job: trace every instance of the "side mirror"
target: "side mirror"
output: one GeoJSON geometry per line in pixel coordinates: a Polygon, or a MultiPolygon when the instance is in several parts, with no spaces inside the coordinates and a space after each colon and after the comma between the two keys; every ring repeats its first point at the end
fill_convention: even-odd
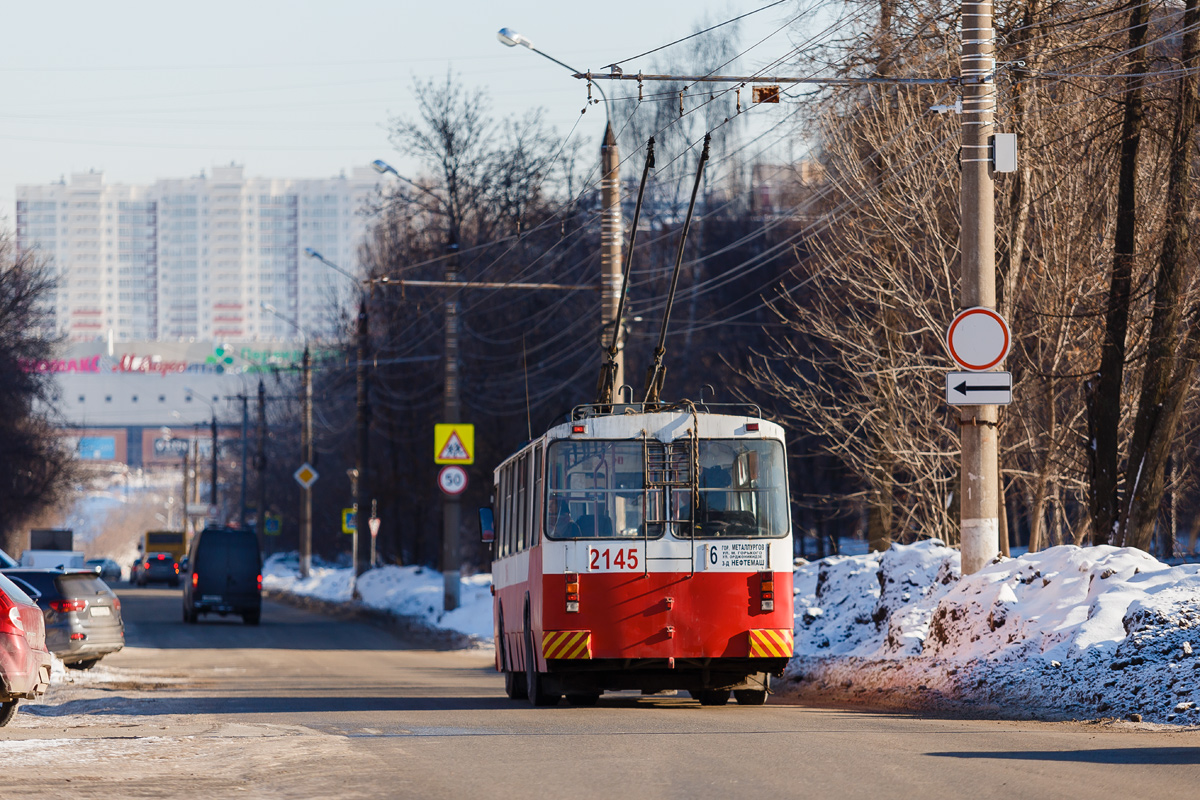
{"type": "Polygon", "coordinates": [[[493,543],[495,540],[494,517],[493,510],[489,507],[481,507],[479,510],[479,520],[481,541],[487,543],[493,543]]]}

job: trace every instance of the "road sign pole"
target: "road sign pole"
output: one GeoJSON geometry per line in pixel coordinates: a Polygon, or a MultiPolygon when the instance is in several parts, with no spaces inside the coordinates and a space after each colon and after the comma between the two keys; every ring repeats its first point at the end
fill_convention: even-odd
{"type": "MultiPolygon", "coordinates": [[[[456,423],[460,421],[459,366],[459,308],[455,291],[449,290],[445,305],[444,402],[443,423],[456,423]]],[[[461,509],[458,497],[445,494],[443,504],[443,534],[441,559],[444,584],[444,610],[456,610],[460,601],[460,578],[458,544],[461,509]]],[[[449,282],[456,282],[458,278],[458,249],[457,232],[451,219],[444,278],[449,282]]]]}
{"type": "MultiPolygon", "coordinates": [[[[302,358],[302,388],[301,392],[302,418],[301,444],[304,463],[311,464],[313,456],[312,435],[312,396],[310,351],[306,342],[302,358]]],[[[301,577],[308,577],[311,569],[312,523],[311,484],[302,487],[302,499],[300,519],[299,565],[301,577]]]]}
{"type": "MultiPolygon", "coordinates": [[[[962,307],[996,308],[995,278],[994,184],[990,174],[989,138],[992,133],[996,99],[994,79],[995,65],[993,47],[994,33],[991,0],[964,0],[962,7],[962,51],[960,71],[962,81],[961,294],[962,307]]],[[[961,573],[970,574],[979,570],[999,553],[999,519],[997,407],[993,405],[960,406],[961,464],[960,515],[961,573]]]]}

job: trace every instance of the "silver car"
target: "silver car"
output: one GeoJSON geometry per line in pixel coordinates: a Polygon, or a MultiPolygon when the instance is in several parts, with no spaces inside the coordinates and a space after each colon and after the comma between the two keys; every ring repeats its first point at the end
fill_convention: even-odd
{"type": "Polygon", "coordinates": [[[55,570],[19,568],[3,570],[8,576],[20,578],[42,594],[36,601],[44,613],[47,648],[62,660],[67,667],[78,669],[90,669],[104,656],[122,649],[124,645],[124,630],[120,600],[92,570],[55,570]]]}

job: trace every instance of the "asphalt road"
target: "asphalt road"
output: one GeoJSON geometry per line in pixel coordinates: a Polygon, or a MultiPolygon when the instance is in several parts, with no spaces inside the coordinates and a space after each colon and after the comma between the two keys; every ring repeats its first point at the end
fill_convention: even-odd
{"type": "Polygon", "coordinates": [[[0,735],[0,798],[254,797],[259,798],[737,798],[750,797],[912,798],[1071,797],[1096,794],[1126,798],[1194,796],[1200,783],[1200,731],[1167,731],[1146,726],[949,720],[790,705],[775,698],[767,707],[704,708],[684,697],[605,696],[595,708],[534,709],[505,698],[489,652],[433,652],[367,620],[337,619],[267,602],[259,628],[216,617],[191,627],[181,623],[177,590],[121,589],[130,646],[75,682],[53,686],[45,704],[27,706],[0,735]]]}

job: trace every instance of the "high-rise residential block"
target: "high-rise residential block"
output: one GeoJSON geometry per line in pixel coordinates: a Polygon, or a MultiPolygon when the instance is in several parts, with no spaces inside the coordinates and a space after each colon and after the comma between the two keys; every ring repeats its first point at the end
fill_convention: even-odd
{"type": "Polygon", "coordinates": [[[339,313],[357,292],[346,277],[304,254],[310,247],[351,274],[358,274],[358,251],[372,220],[364,210],[377,194],[378,175],[368,167],[355,168],[350,176],[327,179],[246,178],[242,166],[230,165],[193,178],[161,179],[150,185],[107,184],[100,172],[81,173],[56,184],[17,187],[16,242],[19,251],[34,250],[47,260],[58,281],[52,300],[52,333],[73,340],[291,340],[334,335],[344,327],[339,313]]]}

